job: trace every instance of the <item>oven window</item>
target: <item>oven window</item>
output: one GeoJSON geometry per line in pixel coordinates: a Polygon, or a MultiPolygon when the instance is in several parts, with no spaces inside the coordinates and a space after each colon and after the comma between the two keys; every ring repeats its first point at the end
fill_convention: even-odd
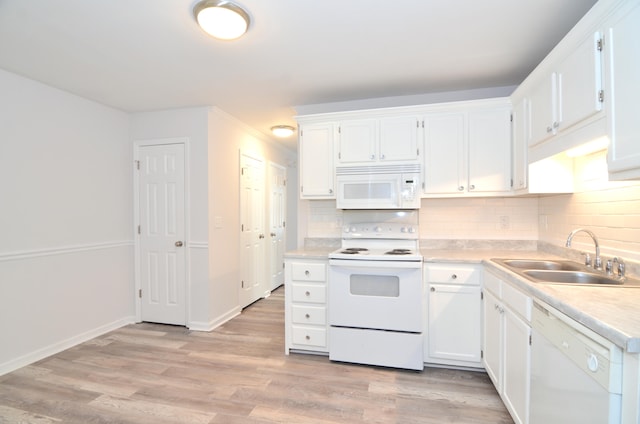
{"type": "Polygon", "coordinates": [[[400,281],[398,276],[385,275],[381,276],[374,275],[352,274],[350,276],[350,292],[352,295],[369,296],[392,297],[399,297],[399,285],[400,281]]]}

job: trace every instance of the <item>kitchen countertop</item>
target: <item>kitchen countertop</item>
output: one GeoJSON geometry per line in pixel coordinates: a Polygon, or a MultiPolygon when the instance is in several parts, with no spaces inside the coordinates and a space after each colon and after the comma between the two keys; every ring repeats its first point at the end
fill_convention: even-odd
{"type": "MultiPolygon", "coordinates": [[[[583,286],[541,283],[533,283],[506,268],[491,261],[492,258],[549,259],[567,259],[543,251],[531,250],[458,249],[454,250],[427,249],[422,248],[421,252],[425,263],[443,262],[484,264],[502,279],[512,284],[521,290],[553,307],[619,346],[628,353],[640,353],[640,287],[605,287],[583,286]]],[[[312,247],[286,252],[285,257],[292,259],[327,259],[327,255],[337,248],[329,246],[312,247]]]]}
{"type": "Polygon", "coordinates": [[[640,286],[625,287],[613,286],[604,287],[569,285],[531,282],[502,266],[492,262],[490,258],[549,259],[567,259],[562,257],[541,251],[520,250],[441,250],[421,249],[425,263],[434,262],[454,262],[481,263],[491,269],[501,278],[511,283],[523,291],[553,307],[619,346],[629,353],[640,353],[640,286]]]}

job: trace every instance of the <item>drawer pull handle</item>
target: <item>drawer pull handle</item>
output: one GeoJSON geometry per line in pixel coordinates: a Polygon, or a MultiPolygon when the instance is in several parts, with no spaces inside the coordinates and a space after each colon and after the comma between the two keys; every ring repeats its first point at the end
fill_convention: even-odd
{"type": "Polygon", "coordinates": [[[310,336],[308,335],[306,335],[305,338],[306,340],[310,340],[310,336]]]}
{"type": "Polygon", "coordinates": [[[307,312],[307,314],[305,314],[305,318],[308,319],[310,318],[310,316],[307,312]]]}
{"type": "Polygon", "coordinates": [[[456,274],[452,274],[451,278],[454,280],[456,280],[458,278],[456,274]]]}
{"type": "Polygon", "coordinates": [[[310,292],[308,291],[306,291],[305,293],[305,297],[306,295],[307,297],[310,296],[310,292]]]}
{"type": "Polygon", "coordinates": [[[431,287],[430,290],[431,292],[435,292],[435,288],[433,287],[431,287]]]}
{"type": "Polygon", "coordinates": [[[305,272],[305,276],[307,276],[307,278],[310,274],[310,273],[307,269],[305,272]]]}

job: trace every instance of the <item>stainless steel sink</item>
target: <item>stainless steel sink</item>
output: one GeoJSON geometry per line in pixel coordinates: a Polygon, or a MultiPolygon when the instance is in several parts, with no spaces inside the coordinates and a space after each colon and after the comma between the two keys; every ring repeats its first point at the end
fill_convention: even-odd
{"type": "Polygon", "coordinates": [[[579,263],[567,260],[518,259],[492,259],[492,261],[502,266],[536,284],[552,284],[575,285],[604,286],[617,287],[640,287],[640,280],[629,278],[625,278],[621,279],[614,275],[610,276],[579,263]]]}
{"type": "Polygon", "coordinates": [[[584,267],[574,262],[559,260],[533,260],[511,259],[505,259],[503,260],[496,260],[507,266],[520,269],[533,270],[579,270],[584,267]]]}
{"type": "Polygon", "coordinates": [[[574,270],[572,271],[544,270],[526,270],[521,273],[530,278],[544,282],[571,284],[607,285],[621,285],[625,283],[618,279],[608,277],[604,275],[593,273],[574,270]]]}

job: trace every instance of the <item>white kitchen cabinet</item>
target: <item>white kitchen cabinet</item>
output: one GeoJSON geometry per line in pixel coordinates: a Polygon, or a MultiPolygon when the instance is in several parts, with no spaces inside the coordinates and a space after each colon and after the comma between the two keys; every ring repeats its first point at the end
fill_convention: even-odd
{"type": "Polygon", "coordinates": [[[527,151],[528,143],[527,139],[528,133],[528,123],[527,116],[529,109],[529,103],[528,98],[524,97],[515,102],[512,111],[512,128],[513,176],[513,190],[525,190],[528,186],[528,158],[527,151]]]}
{"type": "Polygon", "coordinates": [[[502,378],[503,336],[504,332],[502,315],[499,309],[496,305],[500,305],[499,294],[494,294],[490,291],[484,289],[483,296],[483,340],[482,353],[484,366],[498,393],[502,393],[502,378]]]}
{"type": "Polygon", "coordinates": [[[429,113],[424,119],[425,148],[424,153],[424,193],[429,194],[459,194],[458,188],[466,175],[464,170],[466,166],[465,145],[465,129],[466,115],[462,112],[429,113]]]}
{"type": "Polygon", "coordinates": [[[606,91],[608,104],[607,131],[610,141],[608,152],[608,163],[610,179],[619,180],[640,179],[640,120],[638,116],[636,104],[640,98],[640,4],[636,0],[622,3],[605,25],[606,31],[605,41],[606,69],[608,73],[606,80],[606,91]]]}
{"type": "Polygon", "coordinates": [[[288,354],[294,350],[328,353],[328,320],[327,297],[327,270],[328,260],[296,259],[285,258],[285,353],[288,354]]]}
{"type": "Polygon", "coordinates": [[[417,162],[419,155],[419,149],[418,145],[420,126],[420,120],[415,116],[396,115],[390,114],[381,118],[351,119],[341,121],[339,125],[338,160],[338,165],[347,165],[368,163],[372,165],[393,162],[417,162]]]}
{"type": "Polygon", "coordinates": [[[426,264],[425,269],[425,279],[428,285],[427,298],[428,324],[424,350],[426,363],[481,368],[481,288],[481,267],[467,264],[426,264]]]}
{"type": "Polygon", "coordinates": [[[576,47],[560,60],[548,66],[548,70],[542,72],[534,78],[538,78],[537,82],[533,84],[529,97],[530,101],[530,125],[529,146],[534,146],[560,133],[574,128],[603,110],[603,101],[604,97],[602,71],[602,36],[600,32],[590,34],[576,47]]]}
{"type": "Polygon", "coordinates": [[[341,121],[339,125],[338,160],[338,164],[349,164],[367,162],[374,162],[377,160],[378,128],[378,123],[376,119],[356,119],[341,121]]]}
{"type": "Polygon", "coordinates": [[[483,362],[486,370],[512,417],[515,423],[527,423],[529,414],[530,368],[531,354],[531,317],[532,299],[517,289],[490,272],[485,270],[483,277],[484,289],[483,301],[484,323],[483,362]]]}
{"type": "Polygon", "coordinates": [[[334,146],[337,129],[337,124],[330,122],[326,123],[301,125],[299,134],[300,197],[304,199],[326,199],[335,198],[334,146]]]}
{"type": "Polygon", "coordinates": [[[379,158],[383,161],[387,162],[391,161],[414,162],[418,160],[420,152],[419,145],[419,136],[421,133],[421,120],[415,116],[390,116],[381,118],[379,123],[380,127],[379,158]]]}
{"type": "Polygon", "coordinates": [[[454,105],[449,112],[430,114],[425,115],[424,184],[424,197],[443,197],[503,195],[511,190],[511,105],[507,98],[494,100],[469,102],[465,105],[454,105]]]}

